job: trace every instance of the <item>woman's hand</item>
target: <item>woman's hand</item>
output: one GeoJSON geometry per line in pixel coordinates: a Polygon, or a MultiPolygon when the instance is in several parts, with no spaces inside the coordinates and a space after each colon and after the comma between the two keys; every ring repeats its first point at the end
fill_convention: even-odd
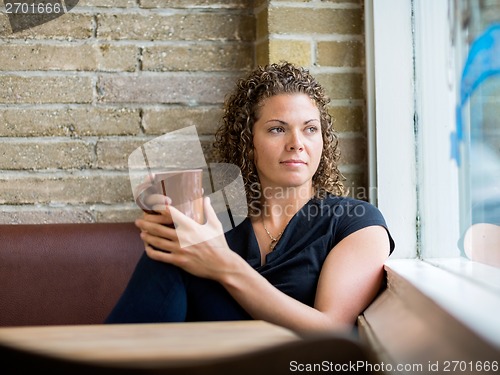
{"type": "Polygon", "coordinates": [[[145,213],[154,215],[161,212],[165,210],[168,205],[172,203],[171,199],[162,194],[154,193],[147,194],[147,190],[141,194],[141,195],[137,202],[140,207],[142,208],[145,213]]]}
{"type": "Polygon", "coordinates": [[[223,275],[231,270],[233,262],[241,260],[237,254],[230,250],[224,236],[223,228],[212,207],[209,198],[204,198],[204,212],[207,220],[205,224],[200,224],[188,217],[172,206],[162,205],[157,211],[160,215],[145,214],[143,218],[136,221],[136,225],[141,231],[141,237],[145,243],[146,252],[149,257],[155,260],[175,265],[196,276],[219,280],[223,275]]]}

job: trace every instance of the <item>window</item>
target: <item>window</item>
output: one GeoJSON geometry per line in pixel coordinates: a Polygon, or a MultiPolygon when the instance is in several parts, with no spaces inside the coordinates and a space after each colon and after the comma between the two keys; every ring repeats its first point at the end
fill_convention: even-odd
{"type": "Polygon", "coordinates": [[[500,268],[500,97],[500,0],[461,0],[454,3],[455,16],[452,31],[456,46],[457,66],[461,68],[461,75],[457,76],[458,87],[457,104],[457,129],[453,138],[453,155],[459,168],[460,230],[461,236],[458,243],[463,257],[500,268]]]}
{"type": "MultiPolygon", "coordinates": [[[[464,68],[477,39],[500,20],[500,0],[374,0],[365,2],[368,101],[370,128],[374,129],[372,143],[376,157],[372,173],[376,175],[377,195],[371,199],[383,212],[396,242],[396,250],[386,265],[391,277],[401,277],[424,297],[415,297],[404,306],[418,306],[418,317],[423,323],[433,320],[431,313],[437,305],[445,316],[452,316],[463,325],[463,349],[468,338],[467,332],[474,332],[497,351],[500,346],[500,323],[497,312],[500,308],[500,269],[491,253],[474,255],[485,236],[480,230],[469,239],[465,234],[472,224],[485,222],[498,229],[499,192],[500,106],[500,63],[496,62],[496,72],[475,86],[465,101],[459,99],[464,68]],[[429,308],[418,305],[430,300],[429,308]]],[[[490,242],[492,250],[500,251],[499,234],[490,242]]],[[[396,294],[401,299],[407,298],[406,289],[396,294]]],[[[491,56],[500,57],[499,46],[497,50],[491,56]]],[[[455,327],[450,324],[448,332],[456,332],[455,327]]],[[[489,71],[494,70],[494,63],[490,62],[489,71]]]]}
{"type": "Polygon", "coordinates": [[[500,273],[490,267],[500,267],[500,141],[500,125],[498,107],[500,103],[500,56],[499,52],[500,46],[500,0],[447,0],[430,5],[420,1],[414,1],[415,53],[415,121],[417,152],[417,192],[418,256],[433,264],[474,280],[500,293],[500,273]],[[429,21],[429,15],[433,12],[437,13],[429,21]]]}

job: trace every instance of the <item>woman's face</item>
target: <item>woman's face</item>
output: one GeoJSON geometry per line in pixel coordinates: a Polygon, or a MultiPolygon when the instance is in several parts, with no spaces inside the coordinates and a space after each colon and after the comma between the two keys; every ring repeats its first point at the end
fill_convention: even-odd
{"type": "Polygon", "coordinates": [[[257,119],[253,128],[254,162],[263,188],[270,187],[312,187],[312,178],[319,166],[323,145],[319,110],[313,101],[306,94],[281,94],[265,99],[261,104],[257,113],[257,119]]]}

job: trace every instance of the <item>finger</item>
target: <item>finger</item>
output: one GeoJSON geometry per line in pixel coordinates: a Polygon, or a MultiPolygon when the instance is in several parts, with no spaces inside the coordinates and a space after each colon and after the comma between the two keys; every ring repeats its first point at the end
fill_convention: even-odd
{"type": "Polygon", "coordinates": [[[152,210],[156,212],[157,213],[164,214],[168,209],[172,202],[171,198],[167,197],[163,195],[156,195],[152,200],[152,204],[151,206],[152,210]]]}
{"type": "Polygon", "coordinates": [[[135,200],[137,204],[140,208],[146,212],[151,213],[151,206],[147,201],[148,197],[155,193],[156,191],[155,187],[150,183],[142,183],[137,186],[134,193],[135,200]]]}
{"type": "Polygon", "coordinates": [[[154,211],[150,214],[151,215],[144,218],[149,221],[162,223],[168,225],[173,224],[173,222],[170,210],[171,206],[169,205],[164,205],[160,206],[158,205],[154,207],[155,211],[154,211]]]}
{"type": "Polygon", "coordinates": [[[143,241],[148,245],[160,250],[167,251],[171,252],[177,248],[177,242],[171,240],[167,238],[155,236],[147,232],[141,232],[140,236],[143,241]]]}
{"type": "Polygon", "coordinates": [[[145,251],[148,257],[154,260],[159,261],[166,263],[172,263],[173,253],[155,249],[151,247],[152,246],[146,244],[145,249],[145,251]]]}
{"type": "Polygon", "coordinates": [[[212,205],[211,206],[211,201],[209,197],[205,197],[204,200],[204,211],[206,219],[206,224],[207,224],[214,228],[218,231],[223,231],[223,227],[212,205]]]}
{"type": "Polygon", "coordinates": [[[144,222],[147,222],[154,223],[166,225],[171,225],[172,221],[170,215],[149,214],[144,214],[142,218],[138,218],[136,221],[136,226],[138,222],[146,221],[144,222]]]}
{"type": "Polygon", "coordinates": [[[151,194],[144,198],[144,203],[151,207],[153,207],[157,205],[162,206],[170,205],[172,202],[171,198],[166,196],[162,194],[151,194]]]}
{"type": "Polygon", "coordinates": [[[211,222],[218,218],[211,204],[210,196],[209,198],[208,196],[202,199],[204,199],[203,203],[204,205],[204,211],[207,222],[211,222]]]}
{"type": "Polygon", "coordinates": [[[140,232],[146,232],[154,236],[167,239],[171,241],[177,241],[177,235],[176,230],[172,226],[145,221],[141,220],[137,220],[136,223],[137,227],[142,231],[140,232]]]}
{"type": "Polygon", "coordinates": [[[198,225],[199,225],[196,221],[186,215],[174,206],[169,206],[169,209],[172,220],[176,228],[183,227],[192,227],[198,225]]]}

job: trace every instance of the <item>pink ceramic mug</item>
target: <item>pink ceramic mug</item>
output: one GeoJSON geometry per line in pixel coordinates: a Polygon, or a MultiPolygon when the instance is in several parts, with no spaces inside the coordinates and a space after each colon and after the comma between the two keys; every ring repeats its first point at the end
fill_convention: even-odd
{"type": "Polygon", "coordinates": [[[170,204],[189,217],[199,223],[204,223],[203,200],[203,187],[202,185],[203,173],[202,169],[192,169],[188,170],[180,170],[158,173],[154,174],[153,181],[142,184],[138,186],[138,192],[136,196],[136,202],[141,209],[146,212],[152,214],[158,213],[153,211],[151,206],[147,202],[148,196],[155,194],[163,195],[170,198],[171,202],[170,204]]]}

